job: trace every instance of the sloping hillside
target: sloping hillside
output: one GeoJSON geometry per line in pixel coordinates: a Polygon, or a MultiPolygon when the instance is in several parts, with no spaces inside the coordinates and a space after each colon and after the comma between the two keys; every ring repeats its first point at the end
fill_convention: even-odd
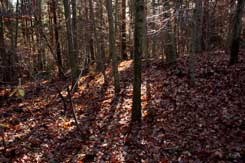
{"type": "MultiPolygon", "coordinates": [[[[130,121],[132,98],[132,82],[133,78],[132,61],[122,62],[119,66],[121,90],[120,95],[114,99],[114,95],[110,67],[106,72],[110,82],[104,86],[102,74],[89,74],[79,79],[79,91],[73,94],[73,104],[78,119],[80,131],[77,129],[71,110],[67,101],[67,115],[63,115],[64,105],[55,88],[63,89],[66,82],[58,81],[52,83],[47,81],[31,82],[24,85],[26,96],[20,99],[12,98],[7,100],[0,109],[0,123],[5,130],[4,135],[6,147],[0,146],[0,162],[102,162],[118,163],[123,162],[161,163],[174,162],[240,162],[244,160],[245,135],[244,131],[245,103],[245,55],[241,56],[241,62],[234,66],[228,66],[228,56],[221,52],[215,52],[211,54],[203,54],[196,59],[195,71],[196,81],[195,86],[189,83],[186,58],[179,59],[176,66],[164,64],[159,60],[150,60],[148,65],[143,61],[142,84],[142,94],[143,120],[141,125],[130,125],[130,121]]],[[[66,99],[66,93],[65,88],[62,93],[66,99]]]]}

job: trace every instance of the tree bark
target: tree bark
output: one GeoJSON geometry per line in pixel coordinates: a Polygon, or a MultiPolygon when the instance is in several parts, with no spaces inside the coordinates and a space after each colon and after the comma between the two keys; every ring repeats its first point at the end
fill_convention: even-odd
{"type": "Polygon", "coordinates": [[[72,32],[73,36],[72,34],[73,44],[74,48],[73,53],[75,60],[76,68],[75,66],[76,70],[74,73],[76,74],[74,74],[77,78],[79,74],[78,73],[78,66],[77,68],[78,60],[78,45],[77,34],[78,36],[77,29],[77,0],[71,0],[72,10],[72,32]]]}
{"type": "Polygon", "coordinates": [[[234,16],[232,30],[231,34],[230,51],[229,49],[230,55],[230,65],[232,65],[236,63],[238,63],[238,57],[240,41],[240,37],[242,21],[242,16],[245,3],[245,0],[238,0],[236,11],[235,15],[234,16]]]}
{"type": "Polygon", "coordinates": [[[139,123],[141,120],[142,115],[141,114],[141,58],[143,51],[143,43],[145,27],[144,22],[145,18],[144,7],[144,0],[135,0],[135,22],[134,43],[135,41],[134,48],[134,73],[133,92],[133,96],[132,115],[132,121],[134,122],[138,121],[139,123]]]}
{"type": "Polygon", "coordinates": [[[195,29],[196,27],[195,35],[196,33],[195,40],[195,50],[196,48],[195,52],[198,53],[202,52],[201,40],[202,38],[202,22],[203,4],[202,0],[196,0],[196,5],[195,10],[196,10],[194,14],[194,20],[196,25],[195,29]]]}
{"type": "MultiPolygon", "coordinates": [[[[74,85],[78,76],[78,72],[77,59],[76,52],[74,44],[74,34],[76,34],[72,32],[72,28],[71,14],[70,5],[68,1],[69,0],[63,0],[64,6],[65,15],[66,23],[66,31],[67,37],[68,49],[70,65],[72,73],[72,84],[74,85]]],[[[74,21],[73,24],[74,26],[74,21]]]]}
{"type": "Polygon", "coordinates": [[[170,19],[168,21],[166,32],[164,32],[164,50],[166,57],[167,64],[168,63],[172,63],[176,62],[176,50],[174,44],[175,46],[175,40],[174,42],[175,38],[174,37],[172,24],[171,19],[170,6],[169,2],[167,2],[163,5],[163,9],[167,10],[168,12],[166,14],[164,18],[166,19],[170,19]]]}
{"type": "Polygon", "coordinates": [[[3,65],[1,74],[2,74],[3,80],[2,78],[3,82],[6,82],[6,77],[5,66],[4,68],[5,64],[5,59],[6,61],[5,57],[6,59],[5,43],[4,32],[4,27],[3,18],[4,17],[0,16],[0,52],[1,58],[2,60],[1,65],[3,65]]]}
{"type": "Polygon", "coordinates": [[[118,61],[117,56],[115,52],[115,39],[114,24],[113,26],[114,22],[112,12],[112,0],[106,0],[107,8],[108,17],[109,27],[109,52],[111,57],[112,55],[112,68],[114,80],[114,86],[115,94],[117,95],[120,91],[119,77],[118,72],[118,61]]]}
{"type": "Polygon", "coordinates": [[[121,21],[122,21],[121,26],[121,54],[122,60],[127,60],[128,58],[127,54],[126,35],[126,0],[122,0],[122,6],[121,21]]]}
{"type": "MultiPolygon", "coordinates": [[[[152,57],[156,57],[156,35],[155,34],[151,37],[153,37],[152,40],[152,57]]],[[[152,11],[153,17],[156,13],[156,8],[155,10],[156,2],[155,0],[152,0],[152,11]]],[[[154,16],[152,22],[153,20],[153,27],[152,25],[153,30],[156,30],[156,24],[155,26],[156,21],[155,23],[155,19],[154,16]]]]}
{"type": "Polygon", "coordinates": [[[63,79],[65,78],[63,70],[62,62],[61,49],[59,39],[59,33],[58,28],[57,15],[56,13],[57,5],[55,1],[56,0],[52,0],[52,6],[53,20],[54,26],[55,42],[55,52],[57,57],[56,62],[57,62],[58,70],[59,78],[63,79]]]}
{"type": "Polygon", "coordinates": [[[200,52],[201,43],[200,38],[201,40],[200,34],[201,30],[200,32],[199,24],[200,20],[199,21],[200,15],[202,13],[200,13],[202,6],[202,0],[195,0],[195,7],[193,11],[193,15],[192,32],[192,46],[191,51],[189,57],[189,76],[190,80],[193,85],[195,84],[195,77],[194,73],[195,58],[194,58],[196,54],[200,52]]]}
{"type": "Polygon", "coordinates": [[[89,0],[90,15],[92,23],[92,26],[94,37],[96,48],[97,49],[95,55],[96,53],[96,71],[99,72],[103,71],[102,60],[101,54],[101,50],[99,44],[97,31],[95,21],[94,15],[93,2],[92,0],[89,0]]]}

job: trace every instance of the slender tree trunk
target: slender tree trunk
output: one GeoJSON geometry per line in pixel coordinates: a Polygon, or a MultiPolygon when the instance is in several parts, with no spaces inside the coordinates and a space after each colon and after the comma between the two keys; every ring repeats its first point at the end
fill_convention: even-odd
{"type": "Polygon", "coordinates": [[[75,64],[75,67],[74,76],[78,77],[79,73],[78,75],[78,44],[77,35],[78,37],[77,28],[77,0],[71,0],[72,10],[72,34],[73,44],[74,48],[73,53],[75,61],[74,60],[75,64]]]}
{"type": "Polygon", "coordinates": [[[37,50],[38,52],[37,57],[37,61],[38,69],[41,70],[42,70],[44,66],[42,65],[44,65],[43,61],[44,51],[43,45],[44,45],[42,37],[42,0],[40,0],[39,2],[38,0],[37,8],[36,12],[34,16],[35,19],[36,33],[37,36],[36,43],[38,47],[37,50]]]}
{"type": "MultiPolygon", "coordinates": [[[[84,34],[84,40],[88,39],[88,41],[86,41],[86,47],[85,66],[86,70],[88,68],[88,64],[95,60],[94,53],[94,48],[92,34],[93,33],[87,31],[90,31],[90,26],[86,25],[84,29],[85,29],[84,34]]],[[[87,23],[91,19],[91,15],[89,13],[89,7],[88,0],[85,0],[84,2],[85,8],[84,6],[85,14],[85,20],[87,23]]]]}
{"type": "Polygon", "coordinates": [[[16,18],[15,31],[15,45],[14,43],[15,49],[17,48],[18,38],[18,32],[19,18],[18,20],[19,12],[19,0],[17,0],[16,5],[16,14],[17,14],[16,18]]]}
{"type": "Polygon", "coordinates": [[[94,37],[95,42],[96,46],[96,50],[97,48],[95,55],[96,53],[96,70],[97,72],[101,72],[103,68],[102,67],[102,63],[101,50],[99,44],[97,31],[96,26],[94,15],[93,3],[92,0],[89,0],[90,16],[91,16],[92,26],[94,37]]]}
{"type": "Polygon", "coordinates": [[[57,5],[55,1],[56,0],[52,0],[52,8],[54,24],[55,41],[55,52],[57,57],[56,61],[57,59],[56,63],[57,61],[58,71],[59,77],[62,79],[64,79],[65,76],[64,75],[62,63],[61,49],[59,39],[59,33],[58,29],[57,16],[56,11],[57,5]]]}
{"type": "Polygon", "coordinates": [[[133,38],[134,32],[133,27],[134,29],[134,13],[135,15],[134,6],[134,0],[130,0],[129,2],[128,0],[129,6],[129,23],[130,21],[129,26],[129,42],[131,46],[129,47],[130,59],[133,59],[133,55],[134,51],[133,46],[134,42],[133,38]]]}
{"type": "Polygon", "coordinates": [[[126,37],[126,0],[122,0],[122,7],[121,20],[122,18],[121,22],[122,20],[121,27],[121,56],[123,60],[127,60],[128,59],[127,52],[126,37]]]}
{"type": "Polygon", "coordinates": [[[11,77],[11,81],[16,81],[17,79],[17,74],[16,63],[17,57],[15,45],[15,26],[14,22],[10,20],[9,25],[10,36],[11,42],[11,49],[9,53],[9,58],[10,74],[9,74],[11,77]]]}
{"type": "MultiPolygon", "coordinates": [[[[112,10],[114,21],[113,20],[114,27],[115,43],[115,52],[119,60],[119,54],[121,54],[121,50],[122,50],[120,46],[120,45],[119,43],[119,47],[116,41],[117,39],[120,40],[121,40],[121,35],[119,34],[118,36],[118,33],[120,33],[120,21],[118,11],[119,9],[120,11],[119,0],[115,0],[114,4],[114,8],[112,9],[113,11],[112,10]]],[[[113,59],[112,58],[111,54],[110,56],[109,54],[109,60],[113,59]]],[[[121,57],[120,58],[121,60],[121,57]]]]}
{"type": "MultiPolygon", "coordinates": [[[[73,37],[74,33],[72,32],[72,28],[71,14],[70,5],[68,0],[63,0],[64,6],[65,15],[66,23],[66,31],[67,37],[68,49],[70,65],[72,73],[72,84],[74,85],[76,81],[76,79],[78,75],[77,56],[75,55],[76,51],[74,45],[74,41],[73,37]]],[[[74,23],[73,24],[74,26],[74,23]]]]}
{"type": "MultiPolygon", "coordinates": [[[[147,35],[148,28],[147,27],[147,19],[145,15],[145,17],[144,24],[145,24],[144,39],[144,51],[143,49],[144,53],[145,58],[146,57],[148,63],[148,60],[150,56],[149,57],[149,53],[148,49],[149,51],[148,47],[149,43],[147,35]]],[[[145,14],[146,16],[147,14],[147,9],[148,11],[147,5],[147,1],[145,1],[145,14]]]]}
{"type": "Polygon", "coordinates": [[[112,12],[112,0],[106,0],[107,10],[108,15],[109,29],[109,52],[111,57],[112,55],[112,68],[114,80],[114,84],[115,94],[117,95],[120,91],[119,77],[118,72],[118,62],[117,57],[115,51],[115,39],[114,24],[113,26],[114,22],[112,12]]]}
{"type": "Polygon", "coordinates": [[[172,63],[176,62],[176,54],[175,39],[174,37],[172,24],[171,19],[170,6],[169,2],[167,2],[163,5],[163,9],[167,10],[168,11],[165,16],[165,19],[169,19],[167,26],[167,29],[165,33],[164,34],[165,43],[164,46],[164,50],[166,55],[166,59],[167,63],[172,63]]]}
{"type": "MultiPolygon", "coordinates": [[[[100,47],[101,51],[102,67],[102,71],[104,78],[104,83],[105,83],[109,82],[107,80],[106,74],[105,70],[106,71],[105,59],[105,55],[104,40],[103,33],[100,33],[100,47]]],[[[103,14],[103,0],[100,0],[100,24],[102,30],[103,28],[104,17],[103,14]]]]}
{"type": "MultiPolygon", "coordinates": [[[[5,69],[7,68],[3,66],[5,66],[6,54],[5,47],[4,28],[3,18],[4,17],[0,16],[0,50],[1,60],[2,58],[1,63],[2,67],[3,65],[1,75],[2,75],[3,79],[2,77],[3,82],[6,82],[6,74],[5,69]]],[[[1,12],[1,8],[0,10],[1,12]]]]}
{"type": "Polygon", "coordinates": [[[202,45],[202,49],[206,51],[207,49],[208,51],[208,47],[209,33],[208,35],[209,27],[209,1],[204,1],[203,16],[202,34],[201,45],[202,45]]]}
{"type": "Polygon", "coordinates": [[[202,1],[200,0],[195,0],[195,7],[193,11],[193,15],[192,32],[192,46],[189,58],[189,77],[192,84],[195,84],[195,77],[194,73],[195,58],[194,58],[197,53],[200,52],[201,43],[200,38],[200,36],[199,31],[200,33],[199,25],[200,9],[202,5],[202,1]]]}
{"type": "Polygon", "coordinates": [[[235,15],[234,16],[232,29],[231,34],[230,51],[230,64],[232,65],[236,63],[238,63],[238,57],[240,41],[240,37],[242,21],[242,16],[245,3],[245,0],[238,0],[236,11],[235,15]]]}
{"type": "Polygon", "coordinates": [[[132,120],[133,122],[137,121],[140,122],[141,120],[142,115],[141,114],[141,58],[143,51],[143,43],[145,27],[144,22],[145,18],[144,7],[144,0],[135,0],[135,27],[134,38],[135,42],[134,47],[134,73],[133,92],[133,96],[132,115],[132,120]]]}
{"type": "MultiPolygon", "coordinates": [[[[153,37],[152,40],[152,57],[156,57],[156,35],[155,34],[151,37],[153,37]]],[[[155,0],[152,0],[152,14],[155,15],[156,13],[156,8],[155,10],[156,2],[155,0]]],[[[155,22],[156,24],[154,16],[152,22],[153,20],[153,28],[152,26],[153,30],[157,30],[155,29],[156,27],[155,22]]]]}
{"type": "Polygon", "coordinates": [[[194,20],[196,24],[197,28],[196,26],[196,39],[195,41],[196,53],[198,53],[202,52],[202,48],[201,44],[202,40],[201,41],[202,37],[202,24],[203,20],[202,22],[203,8],[203,3],[202,5],[203,1],[201,0],[196,0],[196,10],[195,8],[196,12],[193,14],[195,14],[194,19],[196,20],[194,20]]]}
{"type": "MultiPolygon", "coordinates": [[[[5,26],[4,22],[3,18],[4,19],[2,15],[0,15],[0,54],[2,57],[2,65],[1,63],[3,70],[3,75],[2,73],[3,78],[3,82],[10,82],[11,80],[11,56],[10,52],[7,51],[5,45],[5,37],[4,26],[5,26]]],[[[2,7],[0,8],[0,12],[3,12],[7,10],[9,8],[4,6],[7,6],[6,1],[4,2],[0,2],[2,3],[2,7]]]]}

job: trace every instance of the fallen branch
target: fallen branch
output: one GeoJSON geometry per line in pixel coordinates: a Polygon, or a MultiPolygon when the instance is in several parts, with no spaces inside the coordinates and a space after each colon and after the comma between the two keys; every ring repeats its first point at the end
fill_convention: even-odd
{"type": "Polygon", "coordinates": [[[81,131],[81,129],[80,129],[78,121],[76,115],[73,103],[70,89],[69,88],[68,86],[67,88],[68,96],[70,104],[70,107],[72,111],[73,117],[75,121],[75,123],[79,131],[81,131]]]}

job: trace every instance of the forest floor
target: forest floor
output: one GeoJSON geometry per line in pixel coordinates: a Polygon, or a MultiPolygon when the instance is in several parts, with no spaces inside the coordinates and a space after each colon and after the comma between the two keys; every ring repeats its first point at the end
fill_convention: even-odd
{"type": "MultiPolygon", "coordinates": [[[[208,162],[222,163],[227,162],[243,162],[245,158],[245,101],[245,51],[241,56],[241,62],[233,66],[228,66],[228,56],[218,51],[208,54],[202,54],[196,60],[195,70],[196,82],[194,87],[188,80],[188,64],[185,57],[178,60],[177,66],[164,64],[160,61],[154,60],[150,61],[148,65],[143,61],[142,76],[142,108],[143,116],[141,125],[130,124],[132,97],[133,66],[131,61],[122,62],[119,66],[121,89],[119,96],[115,99],[113,88],[110,68],[106,69],[110,83],[104,86],[102,74],[89,74],[80,78],[79,83],[79,91],[73,94],[73,102],[80,128],[80,132],[76,127],[69,104],[66,116],[64,114],[64,106],[56,91],[55,87],[63,88],[66,83],[61,81],[51,82],[43,80],[25,83],[24,87],[26,94],[24,98],[11,98],[0,105],[0,125],[5,130],[4,134],[6,149],[0,142],[0,162],[48,162],[52,163],[59,162],[89,163],[96,162],[101,163],[105,162],[112,163],[165,163],[176,162],[180,163],[191,162],[195,163],[208,162]]],[[[66,95],[65,88],[62,94],[66,95]]]]}

